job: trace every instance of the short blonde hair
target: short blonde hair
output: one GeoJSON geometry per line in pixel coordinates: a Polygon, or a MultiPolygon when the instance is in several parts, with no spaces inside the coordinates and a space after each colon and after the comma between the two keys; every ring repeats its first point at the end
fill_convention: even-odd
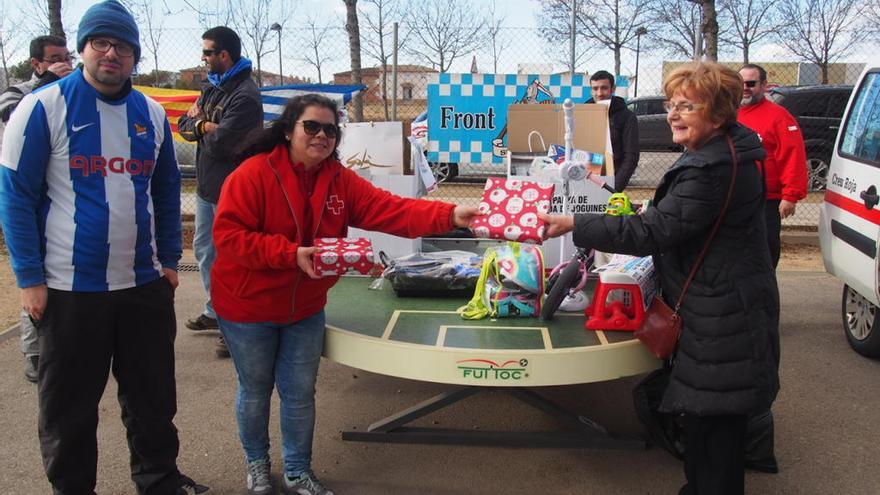
{"type": "Polygon", "coordinates": [[[725,127],[735,124],[743,93],[742,80],[739,74],[729,67],[713,62],[693,62],[682,65],[671,72],[667,77],[663,85],[664,92],[667,98],[672,98],[676,92],[701,101],[704,106],[701,111],[702,116],[714,123],[725,127]]]}

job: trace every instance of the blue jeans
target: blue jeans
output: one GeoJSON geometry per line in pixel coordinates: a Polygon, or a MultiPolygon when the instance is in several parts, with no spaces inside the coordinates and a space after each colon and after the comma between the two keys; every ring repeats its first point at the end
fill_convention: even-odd
{"type": "Polygon", "coordinates": [[[269,431],[270,401],[273,387],[277,387],[280,399],[280,419],[285,475],[298,476],[311,469],[311,457],[315,418],[315,384],[324,341],[326,315],[322,312],[292,324],[260,323],[238,323],[219,318],[219,324],[237,371],[238,387],[236,410],[240,439],[248,462],[269,458],[269,431]]]}
{"type": "Polygon", "coordinates": [[[211,303],[210,280],[210,273],[216,257],[216,252],[213,240],[213,226],[217,205],[209,202],[196,195],[195,230],[193,241],[194,252],[207,296],[207,299],[203,313],[210,318],[216,319],[216,314],[211,303]]]}

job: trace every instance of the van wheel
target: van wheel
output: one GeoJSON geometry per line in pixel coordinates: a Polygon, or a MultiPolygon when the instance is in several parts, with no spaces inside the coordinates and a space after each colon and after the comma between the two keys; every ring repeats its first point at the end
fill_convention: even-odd
{"type": "Polygon", "coordinates": [[[830,157],[823,152],[809,154],[807,159],[808,175],[808,184],[809,190],[825,190],[826,188],[828,170],[829,170],[830,157]]]}
{"type": "Polygon", "coordinates": [[[429,164],[433,174],[437,182],[447,182],[454,178],[458,175],[458,164],[452,163],[438,163],[430,162],[429,164]]]}
{"type": "Polygon", "coordinates": [[[858,353],[867,357],[880,358],[880,309],[871,302],[846,285],[843,290],[842,307],[842,318],[847,339],[851,347],[858,353]]]}

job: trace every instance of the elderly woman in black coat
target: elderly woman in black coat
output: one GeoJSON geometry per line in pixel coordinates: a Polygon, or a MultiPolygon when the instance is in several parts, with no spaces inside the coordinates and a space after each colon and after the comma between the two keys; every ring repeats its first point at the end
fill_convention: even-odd
{"type": "Polygon", "coordinates": [[[611,216],[596,214],[542,217],[549,223],[545,235],[555,237],[572,231],[575,245],[609,252],[653,256],[665,301],[673,308],[722,208],[733,176],[733,162],[728,137],[737,153],[738,167],[730,205],[680,308],[683,327],[668,386],[660,410],[684,416],[685,462],[686,483],[680,494],[742,494],[744,489],[745,438],[748,415],[768,410],[780,387],[777,372],[779,298],[773,267],[765,240],[764,183],[758,162],[766,156],[758,136],[735,121],[742,93],[742,81],[735,71],[714,63],[691,63],[674,70],[665,81],[666,107],[674,141],[686,149],[665,174],[654,196],[655,206],[636,216],[611,216]]]}

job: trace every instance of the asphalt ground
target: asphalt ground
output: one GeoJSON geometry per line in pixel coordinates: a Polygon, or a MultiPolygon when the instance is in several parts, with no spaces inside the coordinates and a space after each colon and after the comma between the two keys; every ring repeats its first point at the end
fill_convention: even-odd
{"type": "MultiPolygon", "coordinates": [[[[314,466],[318,475],[339,494],[491,494],[495,493],[608,494],[676,494],[684,479],[681,463],[659,449],[627,451],[431,446],[348,442],[341,439],[342,429],[363,428],[373,421],[447,390],[446,386],[376,375],[326,361],[322,362],[317,391],[318,419],[314,447],[314,466]]],[[[782,390],[775,405],[777,454],[781,468],[780,474],[748,473],[746,483],[748,494],[871,494],[880,492],[880,469],[876,468],[880,445],[880,363],[857,356],[848,346],[842,332],[840,315],[841,283],[821,272],[781,272],[779,276],[782,299],[782,390]]],[[[183,472],[212,487],[211,494],[244,494],[244,461],[237,435],[234,414],[235,379],[231,361],[215,358],[213,346],[218,334],[185,330],[183,322],[200,311],[201,299],[197,273],[182,273],[177,299],[179,331],[177,339],[178,413],[176,420],[182,442],[179,463],[183,472]]],[[[36,435],[37,398],[35,386],[25,381],[17,337],[0,342],[0,494],[51,494],[43,474],[36,435]]],[[[470,398],[418,421],[415,425],[484,430],[538,430],[555,428],[553,421],[502,393],[486,393],[470,398]]],[[[604,383],[536,389],[541,393],[621,434],[638,435],[641,431],[631,406],[631,390],[638,376],[604,383]]],[[[134,494],[128,475],[128,454],[115,396],[116,386],[111,378],[100,406],[98,494],[134,494]]],[[[272,435],[274,459],[280,459],[276,402],[273,408],[272,435]]],[[[280,461],[272,468],[278,477],[280,461]]]]}

